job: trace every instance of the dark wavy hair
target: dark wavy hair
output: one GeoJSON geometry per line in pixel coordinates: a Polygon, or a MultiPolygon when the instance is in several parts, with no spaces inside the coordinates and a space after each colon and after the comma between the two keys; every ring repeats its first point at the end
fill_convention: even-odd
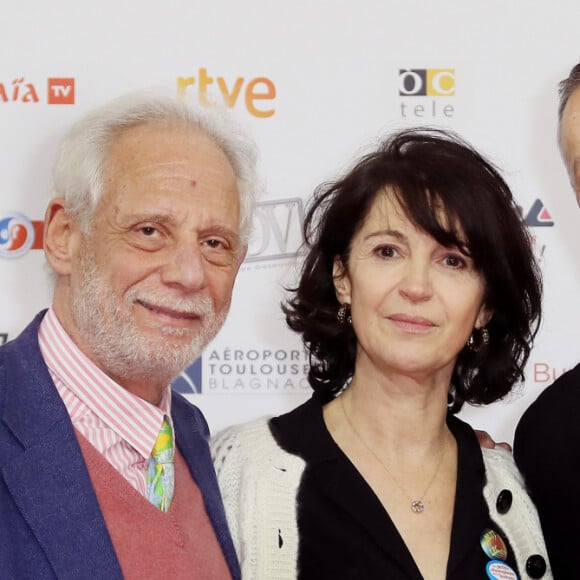
{"type": "Polygon", "coordinates": [[[494,166],[465,141],[452,132],[427,128],[404,129],[391,135],[373,152],[361,158],[347,174],[337,181],[323,184],[317,188],[305,219],[304,230],[307,252],[298,286],[290,289],[290,298],[282,306],[289,327],[300,334],[310,355],[309,381],[313,389],[330,401],[353,376],[357,346],[357,338],[351,325],[337,322],[338,303],[333,282],[333,265],[336,256],[347,266],[352,240],[362,225],[378,195],[383,195],[388,187],[411,222],[446,247],[458,247],[472,258],[475,268],[485,281],[484,304],[493,314],[487,326],[490,339],[488,345],[476,352],[465,346],[458,355],[452,377],[450,410],[457,413],[464,403],[487,404],[502,398],[524,377],[523,372],[541,317],[542,282],[529,233],[508,186],[494,166]]]}

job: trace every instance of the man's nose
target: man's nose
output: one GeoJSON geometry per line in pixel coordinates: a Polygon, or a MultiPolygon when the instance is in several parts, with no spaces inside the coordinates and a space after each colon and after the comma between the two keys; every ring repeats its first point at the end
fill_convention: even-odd
{"type": "Polygon", "coordinates": [[[166,263],[162,266],[162,280],[165,284],[170,285],[179,286],[188,291],[197,291],[204,287],[206,282],[206,277],[204,263],[204,259],[198,241],[179,242],[169,250],[166,263]]]}

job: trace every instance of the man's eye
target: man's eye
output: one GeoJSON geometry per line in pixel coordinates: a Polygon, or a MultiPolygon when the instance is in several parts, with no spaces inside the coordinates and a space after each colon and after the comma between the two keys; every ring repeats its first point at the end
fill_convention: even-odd
{"type": "Polygon", "coordinates": [[[146,226],[146,227],[141,228],[141,231],[144,235],[149,237],[154,235],[157,231],[155,228],[150,226],[146,226]]]}

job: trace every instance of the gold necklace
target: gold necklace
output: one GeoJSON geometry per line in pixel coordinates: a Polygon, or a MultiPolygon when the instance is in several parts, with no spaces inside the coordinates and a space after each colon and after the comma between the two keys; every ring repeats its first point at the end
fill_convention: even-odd
{"type": "Polygon", "coordinates": [[[383,468],[394,482],[409,500],[411,509],[414,513],[419,514],[425,511],[425,506],[423,499],[427,494],[436,478],[442,463],[446,448],[444,445],[441,451],[439,459],[434,472],[427,485],[422,495],[417,499],[413,500],[406,490],[383,461],[365,441],[355,428],[348,416],[344,407],[343,396],[339,397],[342,412],[350,428],[357,438],[367,450],[383,468]]]}

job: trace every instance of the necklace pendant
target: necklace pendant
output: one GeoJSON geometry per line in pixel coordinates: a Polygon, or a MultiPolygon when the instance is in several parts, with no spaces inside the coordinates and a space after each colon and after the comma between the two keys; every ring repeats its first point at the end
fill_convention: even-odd
{"type": "Polygon", "coordinates": [[[411,508],[413,512],[419,514],[425,511],[425,507],[423,502],[420,500],[413,500],[411,504],[411,508]]]}

